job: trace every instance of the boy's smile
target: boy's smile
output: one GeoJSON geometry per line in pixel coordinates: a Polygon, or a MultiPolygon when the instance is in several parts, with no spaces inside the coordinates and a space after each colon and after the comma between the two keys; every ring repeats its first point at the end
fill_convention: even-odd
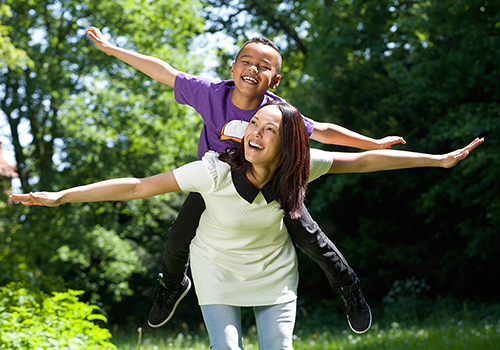
{"type": "Polygon", "coordinates": [[[278,60],[276,51],[272,48],[266,45],[257,43],[252,43],[243,48],[232,66],[231,75],[235,83],[235,88],[233,92],[232,99],[233,103],[240,109],[250,109],[257,108],[264,94],[268,89],[277,87],[281,78],[279,74],[276,74],[277,70],[278,60]]]}

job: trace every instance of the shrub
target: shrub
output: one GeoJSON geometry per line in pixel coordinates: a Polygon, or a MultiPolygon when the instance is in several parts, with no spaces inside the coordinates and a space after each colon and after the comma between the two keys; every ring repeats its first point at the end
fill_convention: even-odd
{"type": "Polygon", "coordinates": [[[11,283],[6,286],[0,288],[0,348],[4,350],[11,350],[32,349],[36,350],[49,349],[76,349],[81,350],[90,349],[109,350],[117,348],[108,340],[112,337],[109,331],[96,325],[93,321],[107,321],[103,315],[94,313],[99,307],[78,301],[78,296],[85,292],[70,290],[61,293],[55,292],[50,296],[36,289],[28,289],[17,283],[11,283]]]}

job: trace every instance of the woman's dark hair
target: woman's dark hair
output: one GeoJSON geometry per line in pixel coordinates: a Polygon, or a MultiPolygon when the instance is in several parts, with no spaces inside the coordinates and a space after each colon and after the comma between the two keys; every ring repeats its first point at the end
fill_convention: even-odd
{"type": "MultiPolygon", "coordinates": [[[[293,219],[299,218],[300,216],[307,189],[310,170],[310,150],[308,134],[301,113],[293,106],[285,102],[275,101],[271,101],[260,107],[259,110],[265,106],[274,105],[278,106],[282,114],[281,141],[280,161],[275,175],[274,188],[275,198],[287,216],[293,219]]],[[[232,169],[247,174],[252,168],[250,163],[245,159],[244,150],[244,139],[240,145],[232,148],[227,152],[219,155],[219,159],[230,164],[232,169]]]]}

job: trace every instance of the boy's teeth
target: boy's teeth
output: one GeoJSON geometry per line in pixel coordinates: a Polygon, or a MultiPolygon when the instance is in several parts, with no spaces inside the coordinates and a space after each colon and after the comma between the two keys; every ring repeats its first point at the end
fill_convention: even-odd
{"type": "Polygon", "coordinates": [[[244,80],[251,83],[256,84],[257,84],[257,80],[251,77],[247,76],[243,77],[243,79],[244,80]]]}

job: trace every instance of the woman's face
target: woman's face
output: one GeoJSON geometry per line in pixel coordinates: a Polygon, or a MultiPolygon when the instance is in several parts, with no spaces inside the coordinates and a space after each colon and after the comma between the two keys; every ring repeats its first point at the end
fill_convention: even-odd
{"type": "Polygon", "coordinates": [[[255,166],[276,168],[280,160],[281,147],[282,117],[282,113],[278,106],[271,105],[264,107],[257,111],[250,121],[245,133],[244,142],[245,159],[255,166]]]}

